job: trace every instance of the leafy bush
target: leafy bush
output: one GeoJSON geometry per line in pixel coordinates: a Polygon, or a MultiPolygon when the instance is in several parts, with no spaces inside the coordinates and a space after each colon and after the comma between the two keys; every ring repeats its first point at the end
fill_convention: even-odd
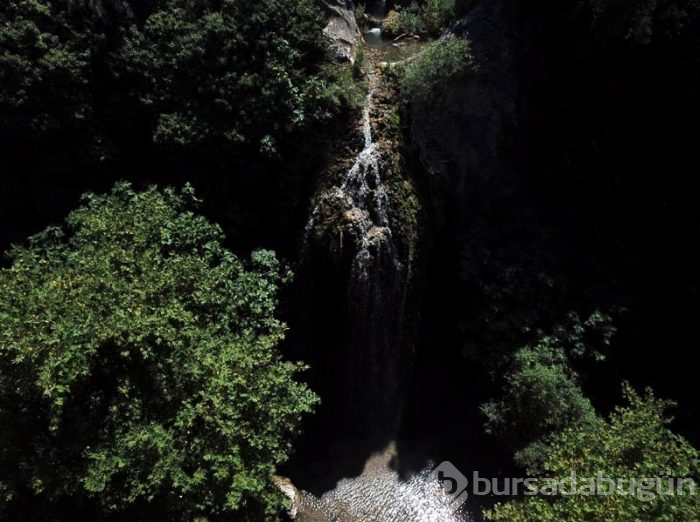
{"type": "Polygon", "coordinates": [[[154,119],[153,139],[158,143],[181,145],[194,144],[213,139],[237,143],[258,144],[264,152],[271,149],[291,131],[310,126],[334,114],[336,100],[343,92],[342,85],[335,88],[319,71],[318,66],[326,54],[320,12],[310,0],[276,0],[264,2],[242,1],[205,4],[176,0],[168,0],[150,15],[142,28],[132,24],[120,50],[120,70],[134,81],[138,98],[154,119]]]}
{"type": "Polygon", "coordinates": [[[398,36],[402,34],[412,34],[427,33],[433,36],[438,36],[454,18],[455,10],[455,0],[427,0],[420,3],[412,2],[407,5],[398,5],[388,13],[387,17],[382,26],[382,30],[390,36],[398,36]]]}
{"type": "Polygon", "coordinates": [[[549,436],[568,427],[594,423],[596,416],[595,411],[578,384],[576,374],[569,366],[564,349],[544,343],[532,347],[525,347],[515,353],[510,369],[505,377],[504,393],[501,399],[488,402],[481,408],[487,419],[486,431],[501,437],[517,450],[516,459],[522,465],[531,466],[542,458],[542,446],[549,436]]]}
{"type": "Polygon", "coordinates": [[[397,8],[398,12],[398,18],[399,32],[396,33],[397,36],[402,33],[416,34],[421,32],[424,30],[424,26],[422,18],[422,10],[416,5],[414,4],[409,7],[401,9],[397,8]]]}
{"type": "Polygon", "coordinates": [[[50,228],[11,252],[12,266],[0,272],[0,511],[11,517],[15,508],[52,510],[51,504],[63,502],[73,506],[91,505],[102,515],[157,514],[157,518],[181,520],[235,513],[240,518],[254,511],[274,511],[280,504],[270,480],[275,465],[287,459],[290,436],[298,432],[301,415],[311,410],[316,396],[293,378],[302,365],[282,361],[277,348],[286,327],[274,317],[278,287],[290,277],[270,251],[255,251],[247,264],[222,247],[222,230],[190,210],[195,200],[191,190],[134,193],[128,184],[118,184],[108,196],[86,196],[84,205],[69,215],[64,229],[50,228]]]}
{"type": "Polygon", "coordinates": [[[452,81],[459,79],[470,72],[474,66],[474,61],[469,42],[464,39],[451,36],[426,45],[422,50],[406,67],[401,82],[402,92],[409,102],[414,103],[424,102],[434,94],[436,88],[444,88],[452,81]]]}
{"type": "MultiPolygon", "coordinates": [[[[661,479],[663,491],[668,491],[668,479],[689,478],[700,482],[700,453],[681,437],[671,432],[668,427],[671,421],[666,412],[671,403],[656,399],[650,391],[642,398],[626,385],[624,392],[627,405],[616,409],[607,421],[603,419],[573,427],[555,436],[547,448],[547,457],[544,463],[529,472],[561,480],[569,478],[573,471],[579,479],[594,478],[600,473],[609,479],[661,479]]],[[[619,522],[645,521],[668,522],[697,520],[700,512],[700,498],[697,494],[691,495],[687,485],[683,495],[654,495],[650,498],[642,499],[640,494],[585,494],[548,496],[528,496],[520,500],[498,505],[485,515],[488,520],[500,522],[557,522],[563,520],[574,522],[596,520],[619,522]]],[[[656,487],[646,492],[656,492],[656,487]]]]}
{"type": "Polygon", "coordinates": [[[401,9],[393,9],[388,12],[386,17],[382,24],[382,32],[387,36],[392,37],[396,37],[402,34],[410,31],[405,28],[406,18],[401,16],[401,9]]]}
{"type": "Polygon", "coordinates": [[[37,0],[8,0],[0,9],[0,136],[44,134],[51,131],[64,130],[81,125],[91,112],[91,98],[88,84],[90,75],[91,44],[89,35],[75,29],[66,10],[56,4],[37,0]]]}
{"type": "Polygon", "coordinates": [[[438,35],[453,19],[455,11],[455,0],[426,0],[423,10],[422,18],[425,31],[433,35],[438,35]]]}

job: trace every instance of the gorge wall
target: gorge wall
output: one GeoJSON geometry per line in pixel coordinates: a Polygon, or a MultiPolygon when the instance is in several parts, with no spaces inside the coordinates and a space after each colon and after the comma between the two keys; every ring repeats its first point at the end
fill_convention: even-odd
{"type": "Polygon", "coordinates": [[[401,153],[400,131],[389,122],[396,109],[390,92],[373,65],[368,75],[369,90],[363,111],[347,149],[321,178],[320,186],[314,199],[304,235],[300,266],[301,318],[296,329],[302,333],[303,358],[311,363],[324,403],[319,416],[340,428],[335,434],[391,437],[397,430],[413,352],[412,345],[416,322],[416,275],[420,233],[420,203],[401,153]]]}
{"type": "MultiPolygon", "coordinates": [[[[685,132],[700,109],[695,91],[700,87],[698,48],[698,12],[691,7],[679,18],[668,16],[660,5],[643,19],[625,16],[618,3],[608,3],[611,11],[596,16],[597,2],[569,2],[477,1],[450,31],[471,41],[476,70],[436,92],[429,107],[410,107],[411,141],[425,166],[436,227],[430,232],[441,239],[438,255],[457,264],[449,280],[461,280],[461,285],[446,284],[447,295],[434,303],[456,300],[464,310],[460,319],[464,333],[453,335],[475,352],[485,354],[510,342],[508,331],[519,329],[530,320],[543,330],[563,320],[568,310],[583,315],[598,309],[610,314],[618,330],[605,369],[585,369],[596,384],[590,392],[596,405],[605,411],[619,395],[619,381],[629,378],[640,387],[652,383],[658,392],[680,401],[698,392],[688,369],[690,355],[677,354],[672,362],[658,346],[686,344],[685,338],[697,338],[690,319],[698,312],[696,290],[699,281],[697,207],[690,203],[689,194],[698,194],[700,183],[692,172],[695,161],[692,133],[685,132]],[[527,300],[525,296],[537,295],[537,307],[527,300]]],[[[700,436],[690,419],[698,415],[698,406],[686,402],[680,409],[678,423],[694,441],[700,436]]],[[[517,343],[533,342],[519,333],[517,343]]],[[[446,306],[439,313],[450,315],[446,306]]]]}

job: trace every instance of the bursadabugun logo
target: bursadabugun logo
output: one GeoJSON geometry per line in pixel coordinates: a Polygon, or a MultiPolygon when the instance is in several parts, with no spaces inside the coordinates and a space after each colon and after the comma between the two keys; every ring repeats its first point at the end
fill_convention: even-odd
{"type": "Polygon", "coordinates": [[[449,505],[453,510],[457,510],[469,498],[469,481],[451,462],[445,461],[435,468],[428,479],[436,481],[440,484],[445,494],[450,498],[449,505]]]}
{"type": "Polygon", "coordinates": [[[694,479],[671,476],[671,472],[660,472],[656,477],[635,477],[613,478],[599,472],[589,477],[578,476],[575,472],[564,478],[531,477],[527,478],[486,478],[479,475],[478,471],[473,472],[471,482],[450,462],[444,461],[431,472],[430,479],[439,483],[444,493],[449,499],[448,504],[455,510],[465,503],[471,494],[475,496],[514,496],[523,495],[527,496],[538,495],[546,496],[595,495],[618,495],[633,496],[642,502],[649,502],[660,496],[693,496],[697,494],[697,485],[694,479]]]}

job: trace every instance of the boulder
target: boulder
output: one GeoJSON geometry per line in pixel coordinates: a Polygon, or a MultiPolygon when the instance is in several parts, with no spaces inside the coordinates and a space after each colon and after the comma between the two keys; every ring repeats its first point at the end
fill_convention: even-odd
{"type": "Polygon", "coordinates": [[[361,41],[362,36],[355,17],[353,1],[347,0],[321,0],[321,4],[327,17],[327,24],[323,30],[324,34],[331,40],[336,52],[336,56],[339,61],[347,61],[354,62],[354,54],[353,50],[357,43],[361,41]]]}
{"type": "Polygon", "coordinates": [[[290,500],[289,508],[287,510],[287,514],[292,521],[297,518],[300,499],[300,493],[289,478],[277,475],[273,475],[273,481],[274,485],[290,500]]]}

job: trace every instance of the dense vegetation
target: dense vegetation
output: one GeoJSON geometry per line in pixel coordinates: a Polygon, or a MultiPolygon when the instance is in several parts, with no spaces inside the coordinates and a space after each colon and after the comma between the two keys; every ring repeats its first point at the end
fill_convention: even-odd
{"type": "Polygon", "coordinates": [[[524,347],[516,352],[504,376],[504,389],[502,396],[483,405],[482,409],[485,416],[487,432],[501,436],[516,449],[515,457],[519,464],[532,467],[542,460],[544,451],[542,447],[549,437],[567,428],[591,424],[595,418],[595,410],[578,385],[577,377],[568,364],[566,354],[562,348],[544,342],[534,347],[524,347]]]}
{"type": "Polygon", "coordinates": [[[397,37],[403,35],[424,35],[439,36],[446,26],[455,20],[460,6],[456,6],[455,0],[423,0],[419,2],[397,2],[394,8],[388,12],[387,16],[382,25],[382,30],[390,36],[397,37]]]}
{"type": "MultiPolygon", "coordinates": [[[[667,428],[670,421],[666,411],[671,404],[657,399],[649,392],[642,398],[627,386],[625,390],[626,406],[616,408],[609,420],[601,419],[578,428],[570,428],[560,433],[546,449],[547,457],[544,463],[529,470],[530,476],[544,476],[556,480],[571,479],[572,473],[581,478],[588,477],[615,480],[614,486],[608,483],[604,486],[610,494],[595,495],[554,495],[550,497],[530,496],[524,500],[500,505],[486,515],[488,520],[507,522],[543,522],[567,520],[597,520],[616,521],[649,520],[667,522],[696,520],[700,511],[700,502],[691,483],[679,484],[677,478],[700,480],[700,452],[667,428]],[[611,494],[618,487],[627,494],[611,494]],[[629,480],[644,480],[631,487],[629,480]],[[658,495],[659,491],[673,492],[673,495],[658,495]]],[[[593,487],[582,482],[577,488],[593,487]]]]}
{"type": "Polygon", "coordinates": [[[65,201],[88,189],[107,190],[115,180],[130,176],[137,182],[149,181],[180,184],[191,180],[203,196],[247,191],[255,199],[212,197],[211,209],[233,238],[244,241],[243,227],[258,227],[260,235],[274,234],[269,218],[256,212],[260,205],[288,214],[305,208],[299,198],[308,189],[309,152],[322,159],[326,144],[336,130],[344,128],[342,115],[362,99],[361,89],[348,69],[331,62],[331,53],[322,34],[323,18],[312,0],[190,2],[183,0],[146,3],[124,0],[91,3],[36,0],[10,0],[0,10],[0,169],[14,173],[18,180],[1,196],[0,207],[8,215],[23,215],[24,234],[13,233],[8,239],[18,240],[48,220],[59,220],[71,207],[29,187],[43,186],[51,196],[58,191],[65,201]]]}
{"type": "Polygon", "coordinates": [[[270,479],[276,465],[286,460],[291,435],[298,431],[301,414],[311,411],[316,397],[294,378],[302,366],[281,361],[277,348],[286,327],[275,318],[278,290],[289,276],[270,251],[257,251],[245,263],[221,246],[222,230],[190,210],[195,199],[189,186],[181,193],[151,189],[139,194],[123,183],[106,196],[87,196],[83,206],[69,215],[63,228],[51,227],[11,252],[12,265],[0,274],[0,517],[29,519],[52,511],[55,516],[111,516],[117,519],[155,517],[178,521],[237,513],[238,520],[259,513],[275,514],[280,505],[270,479]]]}
{"type": "Polygon", "coordinates": [[[218,8],[204,4],[170,1],[158,6],[141,27],[130,26],[118,50],[118,58],[113,67],[121,82],[128,82],[131,87],[130,96],[138,101],[138,111],[147,111],[153,141],[159,145],[189,147],[208,142],[226,146],[233,144],[247,144],[265,154],[275,154],[283,141],[301,130],[310,128],[337,114],[346,93],[344,87],[334,83],[319,69],[325,50],[317,11],[311,2],[221,2],[218,8]]]}
{"type": "MultiPolygon", "coordinates": [[[[11,249],[0,273],[0,518],[59,519],[265,519],[277,516],[282,504],[269,479],[288,457],[303,414],[313,411],[317,397],[296,379],[304,366],[282,358],[288,308],[305,308],[304,292],[288,291],[290,273],[271,249],[293,260],[303,228],[318,175],[347,167],[338,156],[357,147],[355,119],[366,94],[363,79],[377,55],[358,49],[356,65],[336,63],[322,30],[326,21],[314,0],[98,0],[92,1],[6,0],[0,8],[0,175],[0,250],[11,249]],[[91,192],[64,222],[9,248],[64,216],[91,192]],[[184,190],[146,188],[155,183],[184,190]]],[[[411,253],[420,320],[409,350],[417,357],[416,394],[440,394],[433,412],[424,397],[405,407],[419,410],[421,427],[480,441],[495,472],[564,478],[605,473],[618,478],[672,476],[700,479],[698,387],[692,347],[700,344],[700,217],[696,127],[700,114],[700,6],[697,0],[395,0],[382,27],[386,35],[416,34],[428,42],[414,58],[382,69],[393,89],[376,93],[389,117],[371,127],[376,141],[392,134],[403,160],[381,168],[405,168],[422,194],[388,205],[406,211],[425,206],[425,240],[411,253]],[[442,381],[428,370],[448,366],[442,381]],[[670,401],[677,402],[677,419],[668,418],[670,401]]],[[[527,497],[505,502],[485,513],[496,521],[615,520],[696,520],[700,511],[697,497],[658,497],[649,502],[618,496],[527,497]]],[[[324,301],[308,308],[328,320],[320,337],[333,345],[345,318],[346,281],[332,280],[320,290],[324,301]]],[[[330,388],[344,380],[317,371],[313,378],[330,388]]],[[[292,340],[289,353],[304,353],[292,340]]]]}
{"type": "Polygon", "coordinates": [[[402,93],[414,109],[425,109],[435,102],[431,99],[435,94],[437,90],[444,90],[449,88],[449,83],[463,78],[473,67],[474,61],[468,40],[454,37],[447,37],[441,40],[430,43],[423,48],[420,54],[407,65],[401,75],[401,85],[402,93]]]}

